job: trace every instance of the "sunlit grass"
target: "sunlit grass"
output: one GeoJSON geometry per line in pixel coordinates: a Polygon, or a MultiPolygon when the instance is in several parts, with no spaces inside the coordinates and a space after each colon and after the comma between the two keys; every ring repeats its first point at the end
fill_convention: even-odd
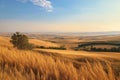
{"type": "Polygon", "coordinates": [[[40,54],[36,52],[30,51],[26,51],[12,50],[12,49],[10,50],[4,47],[0,47],[0,79],[3,80],[98,80],[99,77],[99,80],[116,80],[117,78],[114,74],[112,69],[110,65],[107,62],[106,65],[106,70],[105,70],[103,65],[99,62],[91,63],[87,61],[86,64],[83,64],[77,68],[73,65],[73,63],[69,61],[65,61],[58,58],[54,59],[53,57],[40,54]]]}
{"type": "MultiPolygon", "coordinates": [[[[69,58],[67,55],[61,56],[56,53],[57,54],[52,53],[48,53],[46,54],[41,52],[31,51],[18,50],[11,47],[9,42],[7,43],[5,42],[0,44],[0,80],[120,80],[120,75],[115,75],[110,63],[106,61],[104,61],[104,64],[98,60],[91,62],[86,58],[85,62],[82,62],[84,64],[81,64],[81,62],[74,60],[76,59],[75,58],[71,56],[69,56],[73,58],[69,58]],[[52,54],[50,55],[48,55],[48,54],[52,54]],[[55,55],[54,57],[53,54],[55,55]]],[[[83,59],[81,58],[80,58],[81,60],[83,59]]]]}

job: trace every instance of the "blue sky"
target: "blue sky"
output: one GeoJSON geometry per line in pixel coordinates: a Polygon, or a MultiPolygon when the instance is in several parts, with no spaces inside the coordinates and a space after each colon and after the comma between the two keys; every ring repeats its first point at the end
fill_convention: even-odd
{"type": "Polygon", "coordinates": [[[42,32],[40,31],[47,32],[88,32],[107,31],[120,31],[120,7],[120,1],[118,0],[0,0],[0,28],[1,26],[0,32],[13,32],[17,31],[30,32],[42,32]]]}

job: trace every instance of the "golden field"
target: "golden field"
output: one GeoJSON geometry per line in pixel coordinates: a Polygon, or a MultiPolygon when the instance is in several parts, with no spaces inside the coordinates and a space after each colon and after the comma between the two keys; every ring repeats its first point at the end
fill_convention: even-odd
{"type": "Polygon", "coordinates": [[[46,41],[35,39],[30,39],[29,42],[35,45],[36,45],[40,46],[38,45],[48,47],[50,46],[57,47],[60,45],[57,45],[57,44],[46,41]]]}
{"type": "MultiPolygon", "coordinates": [[[[115,53],[101,52],[100,53],[94,52],[76,51],[68,50],[58,50],[40,49],[35,49],[31,51],[18,50],[18,49],[13,48],[11,43],[9,41],[10,39],[6,37],[0,37],[0,80],[120,80],[120,55],[119,53],[115,53]]],[[[56,46],[59,45],[54,43],[54,44],[46,42],[47,43],[43,42],[48,46],[56,46]]],[[[31,43],[38,44],[43,44],[36,40],[31,40],[31,43]]]]}

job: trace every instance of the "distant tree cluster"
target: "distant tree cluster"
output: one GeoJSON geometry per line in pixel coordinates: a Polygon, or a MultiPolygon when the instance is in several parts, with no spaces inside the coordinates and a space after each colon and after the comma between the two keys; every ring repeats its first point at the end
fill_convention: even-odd
{"type": "Polygon", "coordinates": [[[78,45],[78,47],[90,46],[93,45],[111,45],[116,46],[120,46],[120,43],[117,43],[113,42],[115,43],[107,42],[88,42],[78,45]]]}
{"type": "Polygon", "coordinates": [[[91,51],[95,51],[108,52],[120,52],[120,47],[116,48],[118,47],[113,47],[109,49],[105,48],[101,48],[91,47],[90,51],[91,49],[91,51]]]}
{"type": "Polygon", "coordinates": [[[92,51],[105,52],[120,52],[120,43],[116,42],[85,42],[87,43],[83,43],[79,45],[78,46],[75,50],[79,50],[92,51]],[[112,45],[117,47],[113,47],[109,49],[107,48],[100,48],[94,47],[97,45],[112,45]],[[89,48],[90,45],[92,47],[89,48]],[[87,46],[88,46],[89,47],[87,47],[87,46]]]}
{"type": "Polygon", "coordinates": [[[29,50],[33,48],[33,45],[28,42],[28,37],[26,35],[22,34],[21,34],[18,32],[14,33],[11,37],[11,41],[10,41],[13,45],[15,47],[19,49],[22,49],[29,50]]]}

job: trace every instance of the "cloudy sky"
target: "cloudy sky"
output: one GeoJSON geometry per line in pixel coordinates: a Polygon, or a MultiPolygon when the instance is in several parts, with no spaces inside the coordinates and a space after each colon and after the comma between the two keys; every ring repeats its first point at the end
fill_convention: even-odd
{"type": "Polygon", "coordinates": [[[92,32],[111,31],[120,31],[120,0],[0,0],[0,32],[14,32],[18,31],[25,32],[92,32]]]}

